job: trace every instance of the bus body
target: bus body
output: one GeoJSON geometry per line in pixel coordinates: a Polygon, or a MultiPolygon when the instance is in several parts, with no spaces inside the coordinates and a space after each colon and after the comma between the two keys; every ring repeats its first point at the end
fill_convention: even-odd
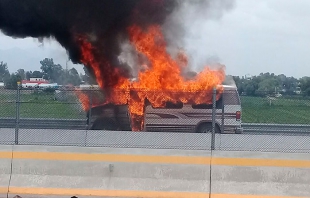
{"type": "MultiPolygon", "coordinates": [[[[144,131],[155,132],[180,132],[191,133],[189,132],[202,133],[211,132],[212,128],[212,104],[193,105],[180,103],[175,104],[167,102],[165,107],[155,108],[149,104],[145,106],[144,131]]],[[[242,133],[241,120],[241,101],[236,87],[232,86],[223,85],[224,90],[220,98],[216,101],[215,132],[218,133],[242,133]]],[[[113,105],[109,105],[99,106],[91,108],[87,115],[90,129],[97,130],[116,130],[131,131],[130,116],[127,105],[113,105]]]]}

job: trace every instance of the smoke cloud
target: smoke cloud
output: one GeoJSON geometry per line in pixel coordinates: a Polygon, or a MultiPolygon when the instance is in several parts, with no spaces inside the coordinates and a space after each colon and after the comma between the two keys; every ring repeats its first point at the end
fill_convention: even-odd
{"type": "Polygon", "coordinates": [[[169,50],[170,54],[174,55],[177,53],[177,49],[183,48],[189,56],[189,61],[190,69],[198,72],[207,65],[212,68],[215,68],[219,67],[220,57],[214,54],[206,54],[208,47],[206,44],[209,38],[208,35],[208,22],[213,21],[217,21],[221,19],[225,13],[233,9],[235,5],[235,0],[190,0],[188,1],[179,1],[178,7],[174,11],[167,19],[163,25],[165,36],[169,44],[169,50]]]}
{"type": "MultiPolygon", "coordinates": [[[[70,58],[73,63],[80,63],[81,57],[80,47],[76,40],[77,35],[87,36],[88,40],[93,44],[96,49],[96,58],[104,57],[112,66],[125,67],[118,61],[118,56],[121,52],[120,43],[126,40],[126,29],[129,25],[134,23],[142,27],[146,26],[153,23],[162,24],[168,14],[172,11],[175,6],[175,0],[44,0],[40,1],[36,0],[0,0],[0,30],[6,35],[16,38],[32,37],[37,38],[42,42],[44,38],[49,38],[57,40],[67,51],[70,58]]],[[[106,65],[102,65],[103,73],[106,65]]]]}
{"type": "MultiPolygon", "coordinates": [[[[40,0],[0,0],[0,30],[6,35],[16,38],[34,37],[43,43],[45,39],[55,39],[66,49],[69,57],[73,63],[81,63],[81,51],[79,43],[75,40],[77,35],[87,36],[88,41],[90,41],[95,48],[94,56],[98,62],[102,62],[101,69],[102,77],[109,79],[106,86],[113,86],[113,82],[110,78],[109,69],[104,65],[105,61],[110,63],[113,67],[119,67],[123,71],[123,75],[130,77],[137,75],[137,63],[142,64],[147,63],[146,59],[135,52],[128,42],[127,33],[126,28],[132,24],[136,24],[143,28],[153,24],[162,25],[168,44],[168,50],[172,55],[176,55],[180,48],[184,48],[189,57],[191,68],[198,70],[206,64],[215,65],[220,61],[216,56],[211,57],[204,53],[204,49],[208,47],[201,45],[201,41],[206,38],[208,34],[203,27],[206,26],[206,20],[220,19],[225,11],[232,9],[235,0],[40,0]]],[[[88,68],[92,74],[92,71],[90,66],[88,68]]],[[[116,83],[117,79],[113,81],[116,83]]]]}

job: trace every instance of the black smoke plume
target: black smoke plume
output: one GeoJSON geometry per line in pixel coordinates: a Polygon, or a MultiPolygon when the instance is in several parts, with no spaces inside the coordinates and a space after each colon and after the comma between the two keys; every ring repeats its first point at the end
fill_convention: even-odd
{"type": "MultiPolygon", "coordinates": [[[[6,35],[18,38],[32,37],[39,38],[52,38],[57,40],[67,51],[69,56],[73,63],[81,63],[81,53],[79,44],[76,41],[76,35],[84,35],[88,37],[92,43],[97,49],[95,58],[100,60],[100,56],[104,57],[111,65],[122,68],[127,71],[126,66],[122,65],[117,61],[117,57],[120,53],[120,42],[125,39],[127,34],[126,29],[130,24],[136,24],[142,27],[155,23],[160,24],[164,23],[166,16],[173,11],[177,4],[177,0],[0,0],[0,30],[6,35]]],[[[101,65],[103,77],[109,76],[105,70],[105,65],[101,65]]],[[[113,82],[107,82],[107,86],[113,86],[113,82]]]]}

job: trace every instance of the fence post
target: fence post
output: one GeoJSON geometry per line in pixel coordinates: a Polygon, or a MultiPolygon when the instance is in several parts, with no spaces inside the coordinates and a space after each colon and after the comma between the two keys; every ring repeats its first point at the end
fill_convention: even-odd
{"type": "Polygon", "coordinates": [[[225,108],[224,110],[225,106],[224,104],[225,96],[225,92],[224,91],[226,90],[223,90],[222,97],[222,111],[221,120],[222,118],[221,122],[222,120],[221,125],[221,133],[225,132],[224,131],[224,114],[225,108]]]}
{"type": "Polygon", "coordinates": [[[20,82],[17,82],[17,88],[16,103],[16,119],[15,134],[15,144],[18,144],[19,129],[20,115],[20,82]]]}
{"type": "Polygon", "coordinates": [[[216,108],[216,87],[213,88],[212,101],[212,129],[211,144],[211,150],[214,150],[215,148],[215,124],[216,108]]]}
{"type": "Polygon", "coordinates": [[[92,107],[93,101],[92,103],[93,98],[92,100],[93,96],[92,97],[93,93],[93,86],[90,87],[89,103],[88,120],[88,129],[90,129],[90,126],[92,114],[92,109],[91,111],[92,107]]]}

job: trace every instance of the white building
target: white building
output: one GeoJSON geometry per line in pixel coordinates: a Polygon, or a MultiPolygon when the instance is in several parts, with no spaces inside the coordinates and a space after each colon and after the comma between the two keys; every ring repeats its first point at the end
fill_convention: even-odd
{"type": "Polygon", "coordinates": [[[38,82],[43,81],[47,81],[45,79],[41,78],[30,78],[30,81],[40,81],[38,82]]]}

